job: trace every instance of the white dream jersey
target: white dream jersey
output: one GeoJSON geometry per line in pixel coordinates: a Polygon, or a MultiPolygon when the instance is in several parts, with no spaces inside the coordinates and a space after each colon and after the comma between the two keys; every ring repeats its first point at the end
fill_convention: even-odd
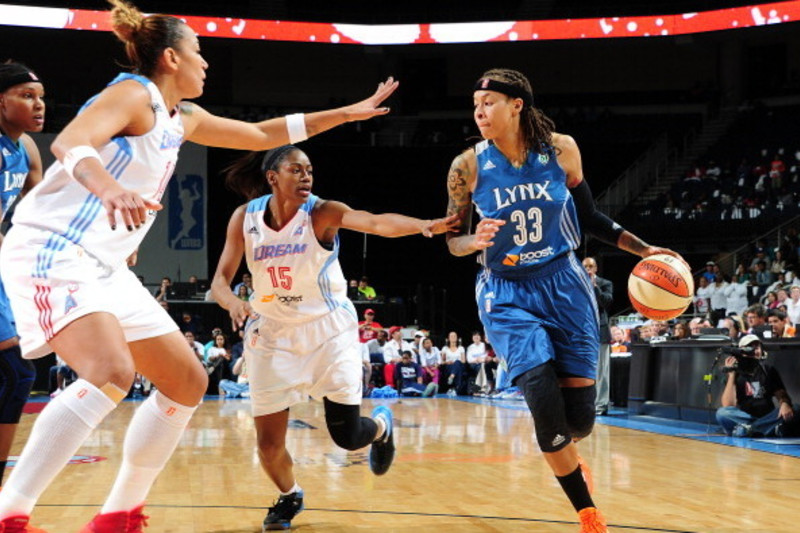
{"type": "Polygon", "coordinates": [[[243,226],[246,260],[253,279],[254,290],[250,298],[250,303],[254,310],[266,318],[282,322],[304,322],[323,316],[344,305],[352,309],[352,304],[346,296],[346,282],[338,260],[339,240],[337,235],[332,249],[328,250],[319,243],[314,232],[311,214],[318,197],[312,194],[294,216],[281,230],[275,231],[266,225],[264,215],[271,195],[266,195],[248,202],[243,226]]]}
{"type": "MultiPolygon", "coordinates": [[[[49,257],[70,242],[78,245],[105,264],[113,268],[119,266],[139,245],[155,219],[155,212],[149,211],[144,226],[129,232],[118,213],[116,231],[110,228],[106,212],[98,198],[66,173],[61,163],[57,160],[48,169],[42,182],[35,187],[19,202],[14,217],[14,225],[35,228],[52,233],[40,254],[33,277],[46,277],[49,257]]],[[[142,76],[124,73],[116,77],[109,85],[128,80],[138,81],[149,90],[156,124],[148,133],[140,136],[117,137],[98,149],[102,162],[108,172],[124,187],[139,194],[144,199],[160,201],[168,182],[174,171],[184,131],[180,115],[177,111],[171,117],[160,92],[154,83],[142,76]]]]}

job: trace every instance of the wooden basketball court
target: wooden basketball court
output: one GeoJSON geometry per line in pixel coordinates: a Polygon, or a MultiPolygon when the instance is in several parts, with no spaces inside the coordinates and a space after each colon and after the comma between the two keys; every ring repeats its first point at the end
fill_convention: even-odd
{"type": "MultiPolygon", "coordinates": [[[[392,470],[383,477],[372,476],[366,463],[366,451],[349,453],[334,446],[325,428],[321,403],[306,403],[292,410],[289,448],[295,460],[298,480],[306,492],[306,510],[294,520],[295,532],[423,533],[474,532],[537,532],[562,533],[578,531],[575,514],[540,455],[529,414],[523,403],[442,398],[363,401],[365,413],[380,401],[391,405],[396,416],[398,455],[392,470]]],[[[611,532],[800,532],[795,516],[800,503],[800,446],[764,446],[764,451],[735,446],[740,439],[706,435],[701,427],[668,427],[645,420],[629,420],[623,412],[600,420],[592,436],[581,444],[581,453],[595,471],[595,500],[608,517],[611,532]]],[[[152,532],[260,533],[260,523],[277,492],[260,470],[254,447],[254,433],[247,400],[207,400],[198,411],[175,454],[154,487],[146,508],[152,532]]],[[[74,463],[67,466],[43,496],[31,523],[52,533],[75,532],[97,512],[111,486],[119,462],[124,431],[138,402],[124,402],[88,440],[74,463]]],[[[18,453],[36,415],[24,415],[13,453],[18,453]]]]}

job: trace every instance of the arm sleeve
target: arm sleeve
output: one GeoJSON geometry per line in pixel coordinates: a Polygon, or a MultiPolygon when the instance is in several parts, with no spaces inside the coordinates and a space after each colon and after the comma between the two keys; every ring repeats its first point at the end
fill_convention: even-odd
{"type": "Polygon", "coordinates": [[[620,225],[601,212],[597,210],[591,191],[588,184],[584,178],[579,185],[569,190],[571,191],[581,226],[586,232],[607,243],[616,246],[620,235],[625,231],[620,225]]]}

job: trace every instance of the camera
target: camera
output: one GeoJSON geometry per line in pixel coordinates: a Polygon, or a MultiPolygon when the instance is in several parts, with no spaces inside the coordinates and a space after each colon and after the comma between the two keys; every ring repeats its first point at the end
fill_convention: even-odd
{"type": "Polygon", "coordinates": [[[722,373],[736,372],[748,376],[754,376],[759,367],[759,358],[751,356],[755,353],[755,347],[749,346],[742,347],[731,346],[727,347],[721,347],[719,350],[720,355],[732,355],[736,360],[734,364],[730,366],[722,366],[722,373]]]}

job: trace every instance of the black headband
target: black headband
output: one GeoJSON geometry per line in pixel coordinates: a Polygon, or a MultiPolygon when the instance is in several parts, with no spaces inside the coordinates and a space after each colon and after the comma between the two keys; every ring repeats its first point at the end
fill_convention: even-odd
{"type": "Polygon", "coordinates": [[[532,94],[521,87],[500,81],[488,78],[481,78],[474,85],[473,91],[486,90],[498,92],[514,98],[519,98],[523,100],[524,105],[529,106],[533,106],[534,102],[532,94]]]}
{"type": "Polygon", "coordinates": [[[271,170],[276,161],[283,155],[292,150],[298,148],[294,145],[288,144],[267,151],[262,161],[261,168],[262,173],[265,173],[269,170],[271,170]]]}
{"type": "Polygon", "coordinates": [[[9,88],[16,85],[33,82],[37,82],[41,83],[41,81],[35,73],[23,65],[16,63],[0,65],[0,92],[4,92],[9,88]]]}

